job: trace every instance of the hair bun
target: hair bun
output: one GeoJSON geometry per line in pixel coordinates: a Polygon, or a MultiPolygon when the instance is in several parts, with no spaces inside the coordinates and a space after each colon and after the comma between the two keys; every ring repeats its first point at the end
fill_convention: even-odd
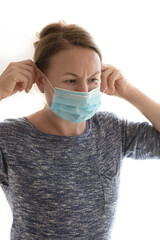
{"type": "Polygon", "coordinates": [[[57,23],[52,23],[43,28],[39,34],[39,39],[41,39],[50,34],[58,32],[62,32],[62,28],[63,30],[66,26],[67,27],[68,24],[63,20],[62,20],[57,23]]]}
{"type": "Polygon", "coordinates": [[[35,36],[36,36],[36,39],[33,45],[34,45],[35,49],[40,41],[40,34],[37,32],[35,36]]]}
{"type": "Polygon", "coordinates": [[[40,35],[38,31],[36,34],[37,41],[38,40],[40,40],[40,35]]]}

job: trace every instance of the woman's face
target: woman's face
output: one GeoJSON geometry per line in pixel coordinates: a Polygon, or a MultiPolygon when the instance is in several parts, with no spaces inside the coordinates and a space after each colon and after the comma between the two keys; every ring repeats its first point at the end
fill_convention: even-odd
{"type": "MultiPolygon", "coordinates": [[[[51,58],[49,67],[47,73],[47,77],[53,87],[56,87],[74,91],[88,92],[100,86],[101,72],[101,62],[99,57],[97,53],[93,50],[88,48],[77,47],[74,47],[58,53],[51,58]]],[[[48,103],[51,104],[53,97],[53,90],[46,80],[44,80],[44,90],[48,103]]]]}

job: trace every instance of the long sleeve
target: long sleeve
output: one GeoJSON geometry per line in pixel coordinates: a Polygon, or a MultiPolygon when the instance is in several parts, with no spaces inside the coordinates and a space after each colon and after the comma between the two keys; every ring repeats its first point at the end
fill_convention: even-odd
{"type": "Polygon", "coordinates": [[[2,185],[8,185],[8,181],[7,170],[7,164],[5,162],[3,154],[1,150],[1,147],[0,150],[0,185],[4,186],[2,185]]]}
{"type": "Polygon", "coordinates": [[[127,157],[135,159],[160,159],[160,134],[153,126],[146,122],[142,123],[138,123],[128,122],[126,121],[123,128],[122,133],[123,153],[125,157],[127,157]]]}

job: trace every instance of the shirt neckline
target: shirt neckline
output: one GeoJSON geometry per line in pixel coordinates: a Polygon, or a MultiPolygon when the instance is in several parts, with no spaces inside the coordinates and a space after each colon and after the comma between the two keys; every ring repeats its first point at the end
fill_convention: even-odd
{"type": "Polygon", "coordinates": [[[33,130],[41,136],[49,137],[50,138],[69,139],[73,139],[82,138],[88,134],[90,129],[90,120],[89,118],[86,122],[86,127],[85,131],[81,134],[76,136],[63,136],[57,135],[46,133],[38,129],[29,121],[27,117],[23,117],[24,120],[32,129],[33,130]]]}

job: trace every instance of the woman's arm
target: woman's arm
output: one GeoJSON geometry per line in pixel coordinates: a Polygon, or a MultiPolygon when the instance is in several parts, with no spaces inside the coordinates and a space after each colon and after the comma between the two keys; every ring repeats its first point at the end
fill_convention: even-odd
{"type": "Polygon", "coordinates": [[[124,99],[131,103],[133,105],[149,120],[156,129],[160,132],[160,104],[159,104],[151,99],[147,96],[141,92],[141,91],[134,87],[131,87],[124,99]]]}
{"type": "Polygon", "coordinates": [[[101,91],[109,95],[116,96],[124,99],[131,103],[134,106],[147,118],[158,131],[160,131],[160,104],[159,104],[151,99],[135,87],[130,84],[124,77],[120,71],[111,65],[102,65],[101,84],[101,91]]]}

